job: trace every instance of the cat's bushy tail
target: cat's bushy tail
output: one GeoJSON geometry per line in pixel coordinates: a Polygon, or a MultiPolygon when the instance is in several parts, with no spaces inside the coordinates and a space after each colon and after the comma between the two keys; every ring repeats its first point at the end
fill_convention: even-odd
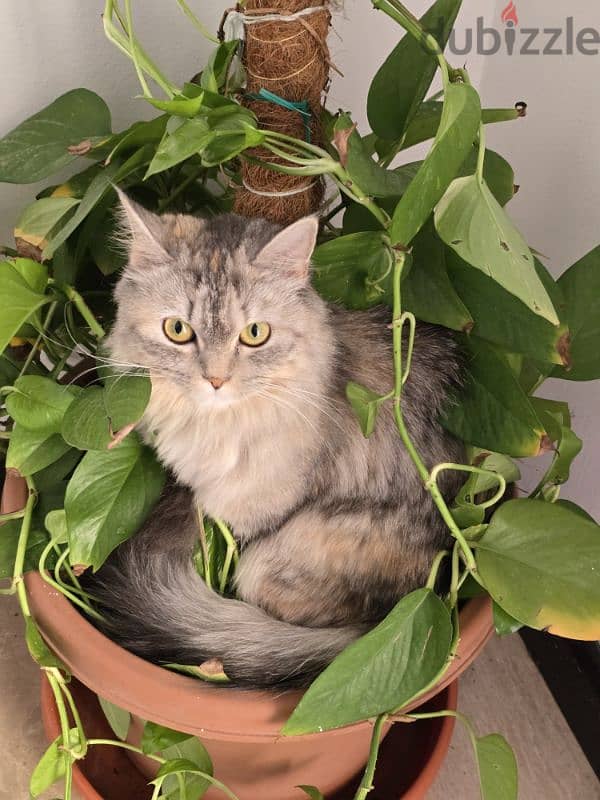
{"type": "Polygon", "coordinates": [[[210,589],[196,572],[191,557],[191,548],[156,548],[156,541],[149,541],[147,529],[120,548],[115,557],[96,574],[86,581],[86,586],[99,600],[106,624],[100,626],[110,638],[137,655],[152,661],[197,666],[208,660],[216,659],[222,662],[226,674],[237,685],[253,688],[272,686],[303,686],[316,676],[340,651],[363,632],[357,628],[311,628],[294,625],[273,618],[258,608],[238,600],[225,598],[210,589]]]}

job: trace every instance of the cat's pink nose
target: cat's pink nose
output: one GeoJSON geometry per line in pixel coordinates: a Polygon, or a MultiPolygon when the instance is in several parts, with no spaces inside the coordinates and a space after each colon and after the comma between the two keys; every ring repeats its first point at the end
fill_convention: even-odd
{"type": "Polygon", "coordinates": [[[226,378],[210,377],[209,376],[208,380],[214,388],[216,390],[220,389],[225,382],[226,382],[226,378]]]}

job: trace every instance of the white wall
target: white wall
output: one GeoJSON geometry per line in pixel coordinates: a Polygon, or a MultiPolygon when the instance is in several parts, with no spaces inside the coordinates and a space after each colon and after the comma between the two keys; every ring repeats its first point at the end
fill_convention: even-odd
{"type": "MultiPolygon", "coordinates": [[[[504,154],[514,166],[521,192],[511,204],[511,212],[535,249],[550,255],[548,265],[556,275],[600,241],[600,160],[596,154],[596,143],[600,141],[600,113],[597,103],[600,56],[506,56],[471,56],[452,59],[459,66],[466,60],[473,82],[479,86],[486,106],[505,106],[525,98],[529,104],[529,117],[514,124],[499,126],[489,132],[490,145],[504,154]]],[[[102,0],[1,0],[0,95],[0,135],[63,92],[76,86],[90,87],[106,99],[112,109],[115,128],[123,127],[135,118],[150,113],[142,100],[131,100],[138,91],[135,75],[123,56],[104,39],[101,23],[102,0]]],[[[368,0],[347,0],[343,10],[335,14],[331,45],[333,59],[345,76],[334,78],[329,97],[329,108],[362,109],[371,77],[399,36],[396,27],[380,12],[373,11],[368,0]]],[[[210,47],[188,23],[173,0],[133,0],[139,36],[173,81],[184,81],[201,66],[210,47]]],[[[585,439],[585,450],[579,458],[566,494],[600,517],[600,492],[595,491],[600,463],[600,432],[594,418],[600,403],[600,384],[553,383],[543,394],[569,398],[575,415],[575,428],[585,439]]],[[[550,4],[545,0],[516,0],[522,27],[563,27],[567,13],[575,18],[575,28],[600,27],[600,6],[585,0],[572,0],[567,4],[550,4]]],[[[0,185],[0,241],[7,242],[18,210],[31,197],[35,188],[0,185]]],[[[486,24],[503,28],[499,15],[508,0],[465,0],[457,28],[475,27],[476,16],[484,16],[486,24]]],[[[226,2],[190,0],[190,4],[213,30],[217,25],[226,2]]],[[[427,0],[406,0],[411,9],[420,14],[429,6],[427,0]]],[[[367,130],[365,113],[355,113],[361,131],[367,130]]]]}

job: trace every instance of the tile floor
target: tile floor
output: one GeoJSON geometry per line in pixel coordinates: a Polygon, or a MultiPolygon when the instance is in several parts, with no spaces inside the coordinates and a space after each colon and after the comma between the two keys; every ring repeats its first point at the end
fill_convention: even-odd
{"type": "MultiPolygon", "coordinates": [[[[516,750],[520,772],[520,800],[600,800],[600,786],[519,638],[492,641],[486,651],[461,680],[459,708],[470,716],[480,733],[503,732],[516,750]]],[[[0,598],[0,781],[0,800],[27,800],[29,775],[45,744],[38,711],[38,671],[27,655],[22,637],[22,625],[14,599],[0,598]]],[[[464,732],[457,727],[447,760],[427,800],[478,800],[479,796],[468,739],[464,732]]],[[[52,800],[58,793],[50,791],[41,800],[52,800]]]]}

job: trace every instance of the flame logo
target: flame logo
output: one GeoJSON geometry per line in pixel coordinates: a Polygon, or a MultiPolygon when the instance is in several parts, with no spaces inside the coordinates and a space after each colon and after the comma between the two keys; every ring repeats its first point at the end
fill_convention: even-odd
{"type": "Polygon", "coordinates": [[[501,17],[502,21],[506,24],[512,23],[517,27],[519,23],[519,19],[517,13],[517,9],[515,3],[511,0],[502,12],[501,17]]]}

